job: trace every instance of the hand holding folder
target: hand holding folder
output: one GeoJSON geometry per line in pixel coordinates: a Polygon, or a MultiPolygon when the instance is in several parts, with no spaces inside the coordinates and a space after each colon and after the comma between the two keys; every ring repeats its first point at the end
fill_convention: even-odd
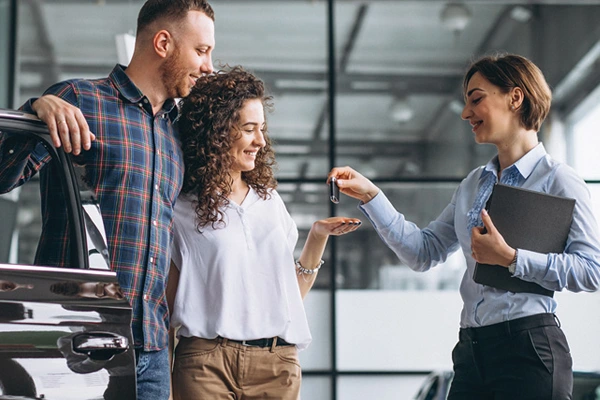
{"type": "MultiPolygon", "coordinates": [[[[575,200],[516,187],[497,184],[494,188],[488,204],[488,211],[493,223],[508,245],[514,248],[529,250],[541,253],[563,253],[570,230],[575,202],[575,200]]],[[[553,291],[546,289],[535,283],[522,280],[512,276],[506,267],[502,266],[476,263],[473,279],[475,282],[500,289],[513,292],[525,292],[553,296],[553,291]]]]}

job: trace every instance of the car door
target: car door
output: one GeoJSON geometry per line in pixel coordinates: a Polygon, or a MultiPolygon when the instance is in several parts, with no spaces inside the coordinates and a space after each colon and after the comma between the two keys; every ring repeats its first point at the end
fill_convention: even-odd
{"type": "Polygon", "coordinates": [[[33,116],[15,111],[0,109],[0,185],[4,194],[0,195],[0,399],[18,398],[33,399],[110,399],[123,400],[136,398],[135,379],[135,359],[131,329],[131,308],[117,282],[116,274],[110,270],[102,217],[92,192],[82,190],[80,169],[61,149],[52,145],[45,124],[33,116]],[[43,161],[43,170],[52,177],[46,180],[37,173],[30,177],[20,171],[35,169],[37,164],[21,156],[34,153],[36,161],[43,161]]]}

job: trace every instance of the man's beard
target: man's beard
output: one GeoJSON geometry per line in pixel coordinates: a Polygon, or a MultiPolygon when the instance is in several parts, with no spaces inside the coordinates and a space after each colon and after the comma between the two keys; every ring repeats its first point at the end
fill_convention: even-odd
{"type": "Polygon", "coordinates": [[[185,97],[189,94],[190,90],[188,74],[181,65],[182,65],[179,47],[175,47],[173,54],[160,66],[160,71],[162,82],[165,88],[168,98],[180,98],[185,97]]]}

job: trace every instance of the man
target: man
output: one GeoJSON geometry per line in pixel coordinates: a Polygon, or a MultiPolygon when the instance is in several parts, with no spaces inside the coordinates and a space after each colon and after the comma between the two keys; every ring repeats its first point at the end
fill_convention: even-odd
{"type": "MultiPolygon", "coordinates": [[[[137,362],[138,399],[169,399],[170,371],[168,357],[168,310],[165,297],[166,279],[169,267],[173,205],[180,191],[183,175],[182,155],[174,125],[178,112],[174,98],[186,97],[199,75],[212,72],[211,54],[214,47],[214,12],[206,0],[148,0],[139,12],[136,45],[131,62],[127,68],[117,65],[107,78],[95,80],[74,80],[58,83],[49,88],[42,98],[29,100],[23,107],[25,111],[34,112],[47,124],[54,144],[73,154],[74,161],[84,167],[84,180],[96,194],[104,219],[112,268],[116,271],[121,288],[133,307],[132,325],[137,362]]],[[[11,143],[0,136],[0,160],[4,160],[0,191],[7,191],[21,184],[39,171],[44,208],[62,207],[52,195],[53,177],[49,168],[42,168],[49,159],[43,148],[20,143],[11,143]]],[[[40,242],[38,254],[51,265],[69,265],[63,256],[67,239],[64,223],[47,224],[45,238],[53,244],[40,242]]]]}

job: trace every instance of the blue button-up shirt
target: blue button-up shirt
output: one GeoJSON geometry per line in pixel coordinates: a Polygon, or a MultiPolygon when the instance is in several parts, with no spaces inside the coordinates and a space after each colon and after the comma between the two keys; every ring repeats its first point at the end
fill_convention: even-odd
{"type": "MultiPolygon", "coordinates": [[[[408,221],[393,206],[382,192],[366,204],[358,206],[370,220],[384,242],[394,251],[401,261],[416,271],[425,271],[446,260],[449,254],[461,249],[467,261],[467,267],[461,282],[460,291],[464,304],[461,316],[461,327],[479,327],[540,313],[555,313],[557,304],[552,297],[527,293],[513,293],[478,284],[472,279],[476,261],[471,256],[471,234],[467,227],[467,215],[481,186],[489,174],[497,175],[499,168],[497,156],[485,166],[475,169],[461,183],[455,192],[451,201],[438,218],[423,229],[408,221]]],[[[534,282],[549,290],[594,291],[600,287],[600,245],[597,224],[592,211],[590,193],[585,183],[569,166],[552,160],[545,150],[541,143],[514,164],[521,176],[516,186],[540,192],[577,199],[571,227],[564,254],[541,254],[519,248],[515,276],[524,280],[534,282]]]]}
{"type": "MultiPolygon", "coordinates": [[[[49,88],[44,94],[53,94],[80,108],[91,130],[97,136],[90,149],[72,159],[84,168],[84,181],[95,194],[100,206],[107,236],[111,267],[117,273],[118,281],[133,309],[133,334],[136,346],[148,351],[164,349],[168,342],[168,309],[165,296],[172,238],[173,207],[181,188],[183,177],[183,158],[174,123],[179,112],[173,99],[166,101],[161,110],[154,114],[150,102],[128,77],[122,67],[117,65],[107,78],[92,80],[74,80],[58,83],[49,88]]],[[[49,159],[44,147],[31,148],[32,141],[4,142],[0,137],[0,146],[3,171],[0,191],[6,192],[30,179],[36,172],[40,171],[44,221],[44,231],[39,245],[37,259],[49,265],[69,266],[70,261],[65,256],[68,244],[68,232],[64,220],[49,224],[47,214],[52,215],[53,220],[60,219],[65,204],[60,204],[62,197],[51,195],[59,186],[49,168],[43,168],[49,159]]],[[[32,113],[30,101],[23,106],[24,111],[32,113]]]]}

